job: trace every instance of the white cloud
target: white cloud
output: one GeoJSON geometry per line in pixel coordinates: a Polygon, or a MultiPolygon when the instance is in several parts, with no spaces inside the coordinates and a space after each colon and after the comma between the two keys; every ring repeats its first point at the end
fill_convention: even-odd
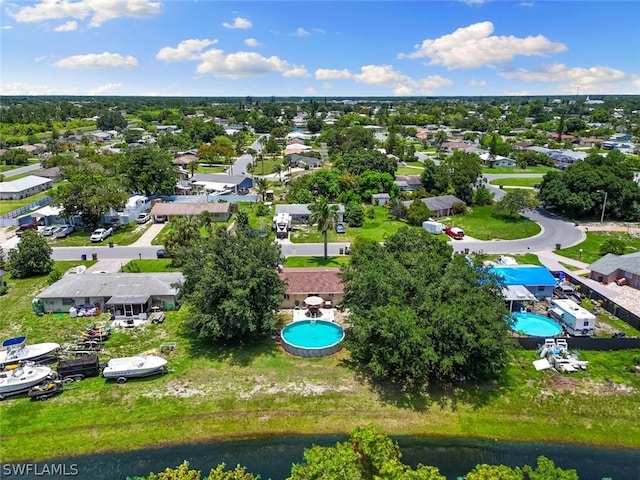
{"type": "Polygon", "coordinates": [[[294,36],[301,37],[308,36],[311,34],[303,28],[301,27],[300,27],[295,31],[294,36]]]}
{"type": "Polygon", "coordinates": [[[252,22],[247,19],[240,17],[236,17],[233,22],[233,23],[224,22],[222,25],[226,28],[231,29],[248,29],[252,27],[252,22]]]}
{"type": "Polygon", "coordinates": [[[487,86],[487,82],[483,80],[484,81],[478,81],[474,79],[473,79],[469,82],[469,86],[473,87],[480,86],[478,87],[483,87],[487,86]]]}
{"type": "Polygon", "coordinates": [[[244,40],[244,44],[250,47],[257,47],[260,45],[258,41],[254,38],[248,38],[244,40]]]}
{"type": "Polygon", "coordinates": [[[315,88],[311,87],[307,87],[304,91],[305,93],[309,95],[313,95],[317,93],[315,88]]]}
{"type": "Polygon", "coordinates": [[[104,52],[100,54],[96,54],[76,55],[64,58],[55,63],[54,65],[61,68],[108,68],[125,67],[129,68],[138,66],[138,62],[136,58],[130,55],[126,56],[116,53],[104,52]]]}
{"type": "Polygon", "coordinates": [[[0,30],[11,30],[13,27],[10,25],[4,25],[0,27],[0,30]]]}
{"type": "Polygon", "coordinates": [[[620,70],[603,66],[594,66],[589,68],[577,67],[569,67],[560,63],[543,66],[536,70],[531,71],[524,69],[509,70],[500,72],[501,77],[511,80],[519,80],[527,82],[536,82],[559,83],[563,84],[557,87],[561,93],[575,93],[578,87],[585,93],[591,92],[596,93],[624,93],[629,91],[622,86],[628,82],[632,86],[636,76],[627,74],[620,70]]]}
{"type": "Polygon", "coordinates": [[[319,28],[313,28],[312,31],[317,33],[324,34],[326,33],[326,30],[319,28]]]}
{"type": "Polygon", "coordinates": [[[466,68],[475,68],[495,64],[503,64],[509,62],[517,55],[532,56],[543,56],[547,54],[567,51],[565,44],[552,42],[542,35],[520,38],[512,36],[493,36],[494,27],[493,23],[486,21],[458,29],[452,33],[433,39],[425,39],[421,45],[415,45],[416,51],[409,54],[399,54],[399,58],[420,58],[429,57],[431,65],[443,65],[449,69],[466,68]]]}
{"type": "Polygon", "coordinates": [[[324,80],[347,79],[352,78],[352,73],[345,69],[341,70],[333,69],[317,69],[315,73],[315,78],[320,80],[324,80]]]}
{"type": "Polygon", "coordinates": [[[76,30],[78,26],[76,21],[68,21],[54,28],[54,31],[59,32],[65,32],[72,31],[76,30]]]}
{"type": "Polygon", "coordinates": [[[521,2],[519,5],[522,7],[532,7],[536,4],[533,2],[521,2]]]}
{"type": "Polygon", "coordinates": [[[254,52],[249,52],[241,51],[226,55],[222,50],[217,49],[213,49],[202,53],[201,57],[202,63],[197,66],[197,73],[207,73],[217,76],[231,78],[254,77],[261,76],[270,73],[280,73],[286,77],[294,77],[309,76],[304,67],[293,65],[286,61],[276,56],[264,57],[254,52]]]}
{"type": "Polygon", "coordinates": [[[0,84],[0,95],[45,95],[54,93],[54,89],[50,87],[43,85],[36,85],[19,82],[14,82],[6,84],[0,84]]]}
{"type": "Polygon", "coordinates": [[[393,69],[392,65],[366,65],[361,67],[361,72],[352,76],[356,82],[393,88],[394,94],[399,95],[430,94],[436,88],[447,86],[452,84],[451,80],[435,75],[416,80],[393,69]]]}
{"type": "Polygon", "coordinates": [[[122,87],[123,83],[111,83],[103,85],[102,85],[88,91],[87,94],[90,95],[100,95],[105,94],[105,93],[122,87]]]}
{"type": "Polygon", "coordinates": [[[480,5],[484,4],[486,0],[459,0],[468,5],[480,5]]]}
{"type": "Polygon", "coordinates": [[[180,42],[177,47],[164,47],[157,52],[156,58],[163,61],[172,61],[197,60],[201,58],[203,49],[210,45],[217,43],[219,40],[203,39],[188,39],[180,42]]]}
{"type": "Polygon", "coordinates": [[[503,93],[503,95],[508,96],[528,96],[532,94],[529,91],[525,90],[520,90],[518,91],[507,91],[503,93]]]}
{"type": "Polygon", "coordinates": [[[20,8],[11,15],[19,22],[38,22],[66,18],[70,17],[81,20],[90,17],[90,26],[98,27],[105,21],[121,17],[144,18],[154,17],[160,12],[161,3],[148,0],[81,0],[77,1],[65,0],[44,0],[34,5],[20,8]]]}

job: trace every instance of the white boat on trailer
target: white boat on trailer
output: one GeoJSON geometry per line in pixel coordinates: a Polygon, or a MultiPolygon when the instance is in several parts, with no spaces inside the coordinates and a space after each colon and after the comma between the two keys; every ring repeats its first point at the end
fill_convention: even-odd
{"type": "Polygon", "coordinates": [[[23,364],[19,364],[16,368],[8,369],[0,372],[0,401],[8,396],[26,392],[30,390],[34,386],[39,384],[45,380],[52,378],[54,374],[50,367],[37,365],[31,362],[28,362],[23,364]]]}
{"type": "Polygon", "coordinates": [[[109,379],[115,379],[119,383],[125,383],[128,378],[138,378],[167,372],[167,360],[158,356],[141,354],[130,357],[124,357],[112,359],[107,364],[102,373],[104,378],[109,379]]]}
{"type": "Polygon", "coordinates": [[[27,336],[21,336],[8,339],[2,342],[2,349],[0,352],[0,367],[9,364],[18,363],[24,361],[43,359],[54,355],[56,351],[60,349],[60,345],[57,343],[49,342],[30,345],[26,345],[27,336]]]}

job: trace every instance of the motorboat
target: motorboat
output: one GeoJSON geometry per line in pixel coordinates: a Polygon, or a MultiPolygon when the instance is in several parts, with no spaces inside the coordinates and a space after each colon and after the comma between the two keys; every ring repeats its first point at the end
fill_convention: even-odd
{"type": "Polygon", "coordinates": [[[0,367],[9,364],[22,362],[23,361],[43,359],[54,355],[55,352],[60,349],[60,345],[52,342],[35,344],[31,345],[26,345],[26,335],[8,339],[2,342],[2,350],[0,352],[0,367]]]}
{"type": "Polygon", "coordinates": [[[158,356],[141,354],[134,356],[111,359],[103,371],[103,376],[107,379],[115,379],[120,383],[124,383],[130,378],[144,377],[160,373],[166,373],[167,369],[167,360],[158,356]]]}
{"type": "Polygon", "coordinates": [[[32,387],[39,384],[53,376],[53,372],[50,367],[37,365],[31,362],[19,364],[14,368],[6,369],[0,373],[0,400],[8,396],[28,391],[32,387]]]}

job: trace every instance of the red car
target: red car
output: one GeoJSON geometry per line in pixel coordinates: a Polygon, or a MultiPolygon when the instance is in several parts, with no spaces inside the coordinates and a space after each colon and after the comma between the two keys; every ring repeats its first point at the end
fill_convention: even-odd
{"type": "Polygon", "coordinates": [[[19,225],[17,231],[16,229],[16,234],[17,236],[21,236],[25,231],[30,230],[36,230],[37,232],[37,224],[33,223],[25,223],[27,224],[23,224],[19,225]]]}
{"type": "Polygon", "coordinates": [[[461,228],[449,226],[446,226],[444,230],[446,234],[453,238],[454,239],[459,240],[463,238],[464,238],[464,232],[461,228]]]}

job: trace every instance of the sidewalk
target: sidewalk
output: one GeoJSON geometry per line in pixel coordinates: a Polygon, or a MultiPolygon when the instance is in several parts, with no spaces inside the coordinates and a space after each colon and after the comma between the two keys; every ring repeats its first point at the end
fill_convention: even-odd
{"type": "Polygon", "coordinates": [[[161,230],[165,227],[166,223],[153,223],[143,234],[140,238],[130,245],[131,247],[152,246],[152,242],[155,237],[159,234],[161,230]]]}

